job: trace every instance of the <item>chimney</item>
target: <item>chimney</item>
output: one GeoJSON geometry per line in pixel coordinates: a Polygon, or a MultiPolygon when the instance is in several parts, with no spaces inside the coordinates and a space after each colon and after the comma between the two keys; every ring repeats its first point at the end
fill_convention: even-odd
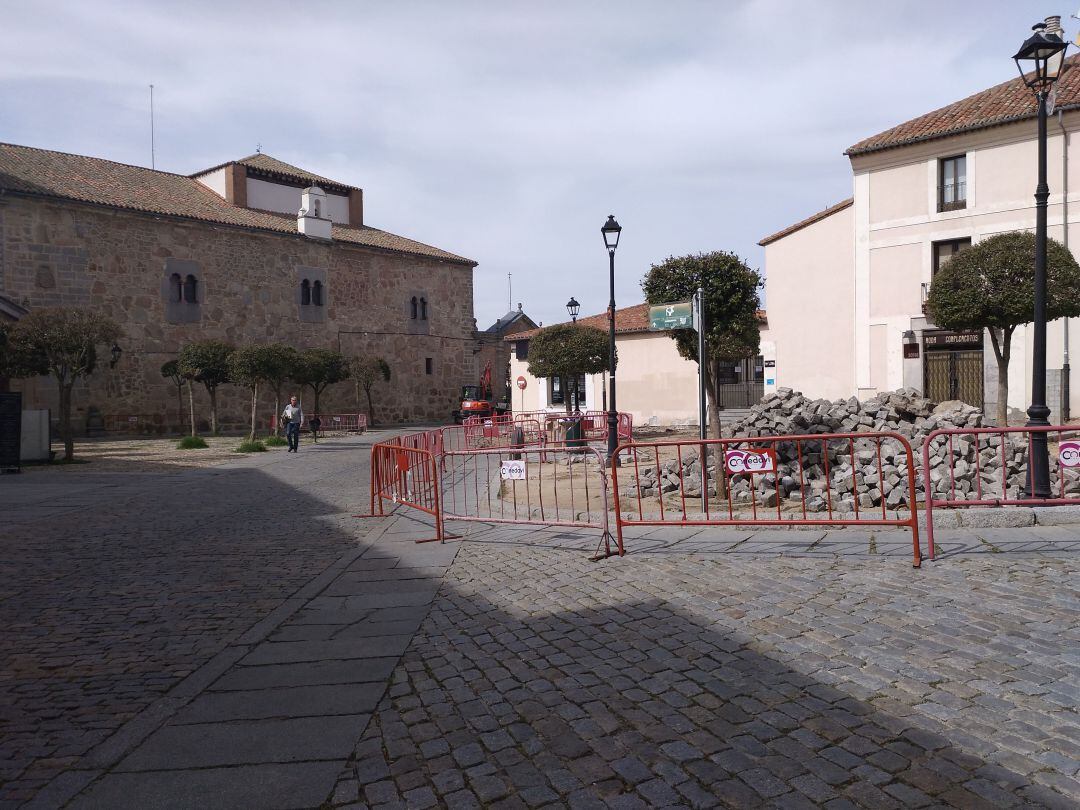
{"type": "Polygon", "coordinates": [[[1054,15],[1045,17],[1045,33],[1050,34],[1055,34],[1064,39],[1064,32],[1061,23],[1061,19],[1060,15],[1054,15]]]}
{"type": "Polygon", "coordinates": [[[360,189],[350,189],[348,197],[349,217],[349,224],[355,227],[359,227],[363,226],[363,191],[360,189]]]}
{"type": "Polygon", "coordinates": [[[302,197],[302,206],[298,214],[297,227],[300,234],[313,238],[329,240],[332,238],[332,223],[326,208],[326,196],[324,191],[317,186],[313,185],[304,190],[302,197]]]}
{"type": "Polygon", "coordinates": [[[518,312],[522,312],[522,303],[519,302],[517,305],[517,310],[518,312]]]}
{"type": "Polygon", "coordinates": [[[225,197],[228,202],[240,207],[247,207],[246,167],[242,164],[232,163],[225,167],[225,197]]]}

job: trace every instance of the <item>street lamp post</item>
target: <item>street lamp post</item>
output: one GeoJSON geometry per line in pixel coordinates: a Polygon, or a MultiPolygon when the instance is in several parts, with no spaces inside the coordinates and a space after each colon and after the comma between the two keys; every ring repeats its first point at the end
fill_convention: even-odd
{"type": "MultiPolygon", "coordinates": [[[[565,306],[572,319],[572,324],[576,325],[576,318],[580,310],[580,305],[573,296],[565,306]]],[[[578,396],[577,379],[576,376],[573,382],[572,406],[575,413],[578,411],[578,396]]]]}
{"type": "Polygon", "coordinates": [[[608,425],[608,459],[613,461],[618,442],[618,418],[616,402],[616,375],[615,313],[614,258],[622,228],[611,214],[601,229],[609,259],[610,298],[609,306],[609,387],[607,421],[608,425]]]}
{"type": "MultiPolygon", "coordinates": [[[[1047,178],[1047,100],[1054,83],[1059,76],[1067,44],[1055,33],[1046,33],[1046,23],[1033,25],[1033,33],[1022,45],[1014,57],[1024,83],[1035,92],[1037,100],[1038,136],[1038,179],[1035,193],[1036,209],[1036,249],[1035,253],[1033,362],[1031,404],[1028,410],[1028,427],[1048,427],[1050,410],[1046,403],[1046,307],[1047,291],[1046,264],[1048,183],[1047,178]]],[[[1028,493],[1030,497],[1047,498],[1051,497],[1047,432],[1033,432],[1029,434],[1030,445],[1028,493]]]]}

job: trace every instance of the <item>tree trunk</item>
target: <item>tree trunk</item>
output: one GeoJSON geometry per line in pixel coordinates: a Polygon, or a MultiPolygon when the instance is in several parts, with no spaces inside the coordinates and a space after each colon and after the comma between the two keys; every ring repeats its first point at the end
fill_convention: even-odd
{"type": "Polygon", "coordinates": [[[565,411],[568,416],[572,413],[570,392],[568,382],[568,378],[564,376],[560,377],[561,386],[563,394],[565,411]]]}
{"type": "Polygon", "coordinates": [[[375,425],[374,412],[371,391],[371,387],[365,387],[365,390],[368,408],[369,426],[373,428],[375,425]]]}
{"type": "Polygon", "coordinates": [[[251,423],[250,430],[249,441],[254,441],[256,434],[256,423],[257,401],[257,383],[252,385],[251,423]]]}
{"type": "Polygon", "coordinates": [[[207,386],[207,390],[210,398],[210,426],[212,435],[218,435],[217,411],[216,400],[216,386],[214,387],[207,386]]]}
{"type": "Polygon", "coordinates": [[[59,401],[60,417],[59,422],[61,434],[64,445],[64,460],[70,462],[73,458],[73,434],[71,422],[71,409],[72,399],[71,395],[73,382],[61,382],[59,388],[59,401]]]}
{"type": "Polygon", "coordinates": [[[189,380],[187,384],[189,396],[190,422],[190,434],[192,437],[196,436],[196,428],[195,413],[193,395],[193,388],[192,381],[189,380]]]}
{"type": "Polygon", "coordinates": [[[280,404],[281,396],[281,386],[277,384],[274,388],[275,413],[273,422],[274,428],[274,435],[279,437],[280,433],[282,408],[280,404]]]}
{"type": "Polygon", "coordinates": [[[997,329],[991,327],[989,331],[997,365],[998,379],[998,389],[996,411],[997,426],[1006,428],[1008,421],[1008,394],[1009,390],[1008,369],[1011,353],[1011,338],[1014,327],[1008,327],[1001,330],[1000,338],[997,329]]]}
{"type": "Polygon", "coordinates": [[[183,433],[184,428],[183,421],[183,385],[182,383],[178,385],[178,412],[179,432],[183,433]]]}
{"type": "Polygon", "coordinates": [[[319,386],[312,386],[313,395],[314,401],[314,409],[313,414],[318,415],[320,411],[320,398],[322,391],[319,386]]]}

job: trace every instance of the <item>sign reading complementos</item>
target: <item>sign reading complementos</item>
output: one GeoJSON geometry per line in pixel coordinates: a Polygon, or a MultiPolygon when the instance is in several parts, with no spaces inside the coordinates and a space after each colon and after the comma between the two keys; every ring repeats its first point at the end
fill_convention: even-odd
{"type": "Polygon", "coordinates": [[[1080,468],[1080,441],[1070,440],[1059,443],[1059,462],[1061,467],[1066,468],[1080,468]]]}
{"type": "Polygon", "coordinates": [[[725,450],[725,466],[730,474],[749,474],[775,472],[776,468],[775,451],[769,448],[760,448],[758,449],[732,450],[725,450]]]}

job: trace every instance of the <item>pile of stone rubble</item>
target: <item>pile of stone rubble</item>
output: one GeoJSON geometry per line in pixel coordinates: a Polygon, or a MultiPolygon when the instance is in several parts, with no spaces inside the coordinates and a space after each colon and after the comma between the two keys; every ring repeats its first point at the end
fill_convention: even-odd
{"type": "MultiPolygon", "coordinates": [[[[859,510],[894,512],[908,508],[910,492],[907,476],[907,450],[897,438],[858,437],[761,443],[776,448],[777,472],[734,477],[731,491],[735,502],[775,508],[778,502],[800,506],[804,496],[808,512],[853,512],[859,510]]],[[[889,432],[904,437],[911,445],[916,476],[916,501],[923,501],[922,450],[925,439],[935,429],[976,428],[983,426],[983,411],[958,401],[935,403],[912,388],[883,393],[865,401],[810,399],[790,389],[780,389],[753,407],[747,417],[724,427],[723,437],[744,437],[889,432]]],[[[1022,434],[1008,435],[1004,442],[996,435],[977,437],[971,434],[933,440],[930,446],[930,485],[938,496],[1001,498],[1004,473],[1009,497],[1019,496],[1026,472],[1027,438],[1022,434]]],[[[661,448],[658,463],[641,464],[624,494],[656,498],[667,495],[701,498],[701,468],[698,450],[691,447],[681,450],[681,459],[661,448]]],[[[707,467],[710,496],[717,496],[717,457],[710,456],[707,467]]],[[[1070,488],[1075,490],[1080,484],[1073,475],[1070,488]]],[[[1056,481],[1056,458],[1052,460],[1056,481]]]]}

